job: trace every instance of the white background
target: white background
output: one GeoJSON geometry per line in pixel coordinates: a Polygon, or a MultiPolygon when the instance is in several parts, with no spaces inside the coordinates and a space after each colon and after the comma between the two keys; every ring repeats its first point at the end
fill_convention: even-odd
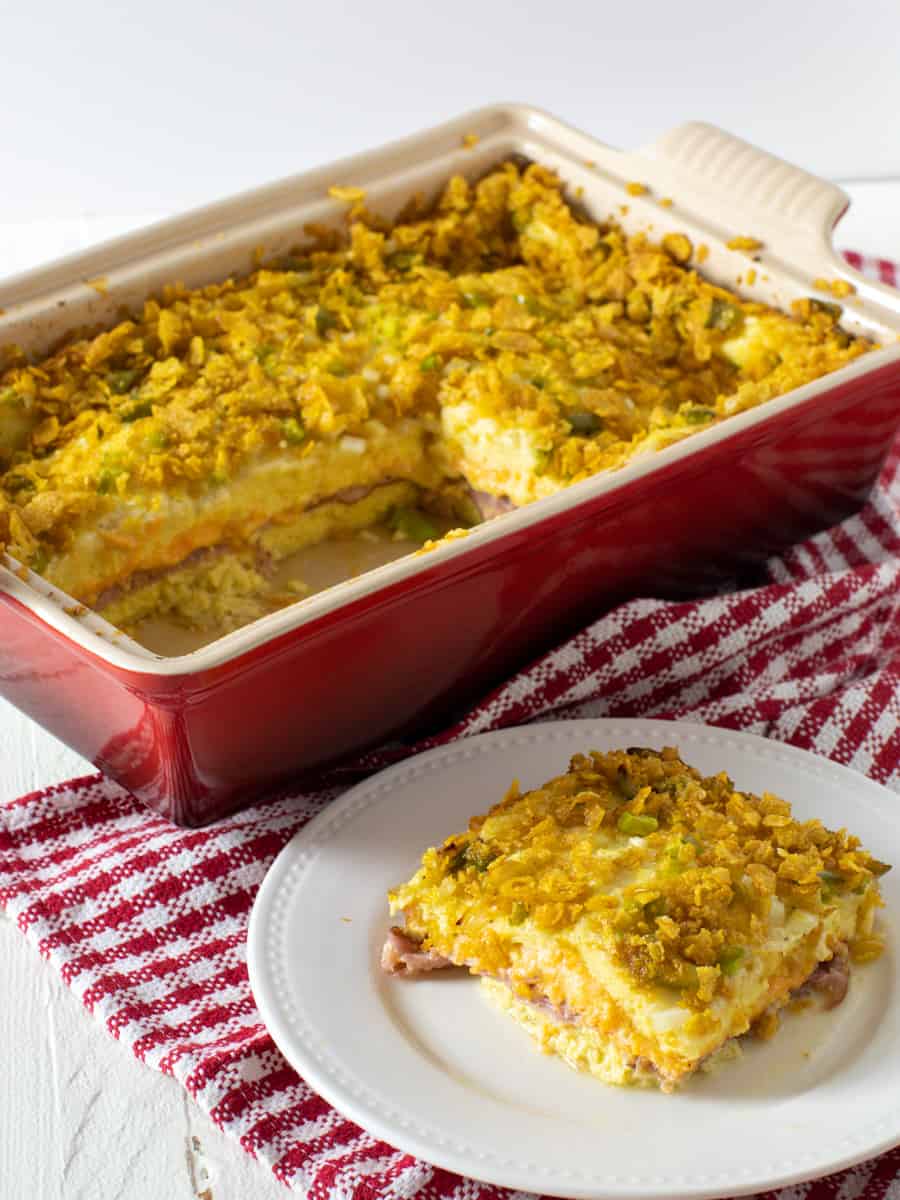
{"type": "MultiPolygon", "coordinates": [[[[616,145],[638,147],[682,119],[709,119],[815,172],[844,182],[855,202],[836,239],[841,246],[900,258],[900,77],[900,4],[895,0],[870,0],[861,11],[847,1],[695,0],[634,3],[462,0],[307,4],[300,0],[179,0],[31,3],[0,4],[0,277],[144,222],[378,143],[494,100],[522,100],[538,105],[616,145]]],[[[187,1200],[210,1189],[207,1200],[263,1200],[284,1194],[264,1171],[221,1137],[169,1079],[153,1076],[97,1028],[8,923],[0,920],[0,1197],[42,1200],[187,1200]]],[[[0,700],[0,801],[89,768],[0,700]]]]}
{"type": "Polygon", "coordinates": [[[72,211],[141,212],[184,207],[333,158],[493,100],[523,100],[543,106],[616,145],[637,146],[680,118],[708,118],[823,175],[854,178],[900,175],[900,143],[897,134],[900,9],[895,0],[868,0],[863,10],[845,0],[679,0],[678,4],[487,0],[331,0],[313,5],[302,0],[105,2],[21,2],[2,5],[3,84],[2,211],[10,219],[61,216],[72,211]]]}

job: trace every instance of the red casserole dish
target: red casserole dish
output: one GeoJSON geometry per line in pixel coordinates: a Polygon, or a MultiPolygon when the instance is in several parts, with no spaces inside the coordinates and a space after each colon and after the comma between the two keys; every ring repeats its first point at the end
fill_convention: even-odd
{"type": "Polygon", "coordinates": [[[390,216],[416,191],[432,192],[455,171],[477,176],[513,153],[553,166],[597,218],[613,211],[628,231],[685,232],[709,251],[702,271],[715,281],[779,308],[815,290],[815,279],[846,279],[857,291],[844,304],[844,327],[883,344],[849,366],[655,453],[479,526],[466,537],[369,571],[186,654],[164,658],[128,639],[94,614],[75,615],[72,600],[8,559],[0,568],[0,693],[172,821],[199,825],[247,802],[269,785],[429,720],[464,702],[621,596],[704,589],[743,562],[755,561],[847,515],[863,501],[900,423],[900,297],[854,273],[831,249],[831,231],[848,203],[842,191],[707,124],[682,125],[638,153],[617,152],[532,108],[498,105],[386,147],[247,194],[10,280],[0,291],[0,344],[14,342],[38,354],[74,327],[103,322],[175,278],[191,286],[252,270],[254,253],[284,254],[307,222],[338,221],[341,204],[326,197],[331,184],[362,185],[372,206],[390,216]],[[735,235],[751,235],[763,243],[753,262],[725,245],[735,235]],[[629,181],[646,184],[646,194],[631,195],[629,181]]]}

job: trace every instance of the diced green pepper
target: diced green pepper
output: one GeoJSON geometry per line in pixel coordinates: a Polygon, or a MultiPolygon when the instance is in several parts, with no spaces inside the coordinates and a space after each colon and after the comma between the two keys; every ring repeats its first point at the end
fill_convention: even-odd
{"type": "Polygon", "coordinates": [[[428,355],[422,359],[419,365],[422,372],[432,372],[440,369],[442,365],[442,359],[440,355],[434,353],[428,355]]]}
{"type": "Polygon", "coordinates": [[[415,508],[399,507],[394,509],[389,518],[389,524],[393,530],[408,540],[421,543],[437,537],[439,533],[432,521],[424,514],[415,508]]]}
{"type": "Polygon", "coordinates": [[[590,436],[599,432],[603,429],[604,425],[602,418],[595,413],[582,410],[570,410],[564,415],[569,424],[573,435],[590,436]]]}
{"type": "Polygon", "coordinates": [[[257,359],[267,375],[271,378],[276,378],[278,371],[278,347],[267,342],[256,347],[254,352],[257,359]]]}
{"type": "Polygon", "coordinates": [[[680,411],[686,423],[694,425],[706,424],[713,420],[716,415],[715,411],[711,408],[703,406],[691,406],[680,411]]]}
{"type": "Polygon", "coordinates": [[[742,314],[739,308],[727,301],[718,297],[713,297],[705,324],[705,328],[711,328],[721,332],[731,332],[740,326],[742,319],[742,314]]]}
{"type": "Polygon", "coordinates": [[[543,316],[546,312],[545,307],[535,297],[522,294],[517,294],[516,299],[517,303],[523,306],[530,315],[537,316],[543,316]]]}
{"type": "Polygon", "coordinates": [[[454,855],[448,867],[448,874],[455,874],[464,869],[471,869],[479,873],[484,873],[488,867],[498,856],[497,852],[491,850],[479,841],[473,841],[460,848],[454,855]]]}
{"type": "Polygon", "coordinates": [[[725,946],[719,957],[718,963],[723,975],[730,976],[735,974],[739,969],[746,952],[742,946],[725,946]]]}
{"type": "Polygon", "coordinates": [[[681,874],[685,869],[685,865],[682,861],[681,855],[682,853],[683,842],[680,838],[666,845],[665,856],[666,861],[663,865],[663,874],[667,876],[676,876],[681,874]]]}
{"type": "Polygon", "coordinates": [[[124,369],[111,372],[106,378],[112,392],[117,395],[121,395],[130,391],[142,373],[139,369],[124,369]]]}
{"type": "Polygon", "coordinates": [[[466,866],[466,861],[468,846],[464,846],[457,849],[450,860],[447,870],[448,875],[454,875],[466,866]]]}
{"type": "Polygon", "coordinates": [[[628,836],[645,837],[658,829],[658,819],[650,815],[637,815],[629,812],[625,812],[620,815],[616,826],[620,832],[628,836]]]}
{"type": "Polygon", "coordinates": [[[653,790],[656,792],[677,796],[684,790],[687,785],[687,781],[681,775],[660,780],[653,783],[653,790]]]}
{"type": "Polygon", "coordinates": [[[463,300],[466,306],[472,308],[476,308],[488,306],[491,302],[490,298],[480,291],[463,292],[463,300]]]}
{"type": "Polygon", "coordinates": [[[386,261],[388,266],[392,269],[402,272],[408,271],[414,264],[418,257],[416,252],[409,250],[400,250],[389,255],[386,261]]]}
{"type": "Polygon", "coordinates": [[[306,437],[306,432],[300,420],[294,417],[290,417],[283,420],[282,427],[285,438],[290,444],[299,444],[305,441],[306,437]]]}
{"type": "Polygon", "coordinates": [[[316,330],[322,338],[331,330],[339,326],[339,320],[336,314],[331,310],[326,307],[319,305],[316,311],[315,320],[316,330]]]}
{"type": "Polygon", "coordinates": [[[468,865],[478,873],[482,873],[486,872],[490,864],[500,855],[495,851],[488,850],[477,854],[470,854],[468,865]]]}
{"type": "Polygon", "coordinates": [[[528,910],[523,903],[516,901],[513,906],[509,919],[509,923],[514,926],[520,925],[528,918],[528,910]]]}
{"type": "Polygon", "coordinates": [[[551,468],[553,454],[551,449],[537,449],[534,453],[534,472],[536,476],[543,476],[551,468]]]}
{"type": "Polygon", "coordinates": [[[643,906],[644,915],[648,920],[653,921],[666,914],[668,906],[664,896],[660,896],[643,906]]]}
{"type": "Polygon", "coordinates": [[[140,400],[128,407],[124,407],[118,411],[120,418],[123,423],[132,423],[137,420],[152,415],[152,402],[149,400],[140,400]]]}
{"type": "Polygon", "coordinates": [[[819,312],[830,316],[835,322],[839,321],[843,313],[842,307],[835,303],[822,300],[818,298],[810,297],[809,302],[811,311],[819,312]]]}

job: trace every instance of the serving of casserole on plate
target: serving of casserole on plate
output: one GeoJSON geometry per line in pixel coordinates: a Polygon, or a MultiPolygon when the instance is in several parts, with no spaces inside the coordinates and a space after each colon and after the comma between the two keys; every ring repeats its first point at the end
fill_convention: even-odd
{"type": "Polygon", "coordinates": [[[829,232],[846,203],[841,191],[710,126],[684,125],[637,154],[614,151],[531,108],[498,105],[384,149],[272,186],[14,280],[0,291],[0,652],[0,685],[5,695],[166,815],[186,824],[211,819],[280,778],[445,714],[621,596],[707,590],[729,572],[851,512],[865,496],[900,419],[900,320],[895,296],[852,272],[831,250],[829,232]]]}
{"type": "Polygon", "coordinates": [[[472,737],[413,757],[360,783],[326,806],[286,846],[264,880],[250,919],[248,965],[256,1005],[279,1048],[304,1079],[347,1118],[398,1149],[444,1168],[522,1191],[586,1198],[716,1197],[766,1191],[841,1169],[900,1143],[900,1016],[896,918],[900,829],[895,795],[846,767],[764,738],[678,721],[600,719],[549,722],[472,737]],[[382,968],[386,934],[402,917],[407,929],[388,942],[388,965],[440,966],[439,955],[467,965],[391,975],[382,968]]]}
{"type": "Polygon", "coordinates": [[[864,851],[853,834],[828,830],[820,820],[797,821],[786,801],[770,793],[756,796],[739,791],[724,771],[705,778],[669,746],[575,754],[566,773],[522,795],[517,782],[488,813],[471,819],[467,830],[428,850],[415,877],[390,892],[390,909],[404,924],[390,930],[381,959],[385,971],[406,976],[459,964],[481,977],[491,998],[530,1031],[544,1049],[609,1083],[657,1085],[668,1092],[697,1071],[722,1064],[748,1030],[769,1037],[777,1026],[777,1013],[799,989],[822,992],[829,1008],[845,999],[851,963],[872,961],[884,948],[872,925],[881,900],[877,880],[890,868],[864,851]]]}

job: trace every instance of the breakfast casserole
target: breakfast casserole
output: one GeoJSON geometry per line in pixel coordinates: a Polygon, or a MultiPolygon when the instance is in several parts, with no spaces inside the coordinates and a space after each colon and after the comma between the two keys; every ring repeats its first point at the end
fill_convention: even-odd
{"type": "Polygon", "coordinates": [[[307,228],[308,242],[290,258],[261,266],[252,275],[190,290],[175,283],[112,328],[81,333],[38,362],[10,349],[0,371],[0,549],[127,632],[154,616],[224,633],[306,593],[303,578],[272,584],[276,566],[309,546],[370,531],[417,546],[615,468],[844,366],[872,346],[842,331],[838,305],[809,298],[795,303],[790,316],[705,281],[692,266],[704,257],[684,234],[626,236],[613,219],[596,224],[566,197],[560,178],[540,165],[507,161],[474,183],[455,176],[432,207],[411,205],[391,225],[367,212],[361,191],[331,189],[347,206],[347,232],[307,228]]]}
{"type": "Polygon", "coordinates": [[[819,990],[830,1008],[844,999],[852,963],[875,959],[883,946],[872,924],[880,899],[878,879],[889,868],[866,852],[852,835],[793,817],[789,803],[775,795],[740,792],[725,773],[704,778],[672,749],[635,748],[574,756],[566,773],[523,795],[515,782],[503,800],[438,847],[427,849],[415,877],[389,894],[390,912],[404,921],[391,929],[381,957],[385,970],[407,975],[455,964],[481,977],[489,996],[534,1036],[543,1049],[611,1084],[651,1084],[670,1091],[700,1068],[707,1069],[741,1052],[736,1040],[749,1031],[767,1037],[777,1029],[778,1010],[801,991],[819,990]]]}

